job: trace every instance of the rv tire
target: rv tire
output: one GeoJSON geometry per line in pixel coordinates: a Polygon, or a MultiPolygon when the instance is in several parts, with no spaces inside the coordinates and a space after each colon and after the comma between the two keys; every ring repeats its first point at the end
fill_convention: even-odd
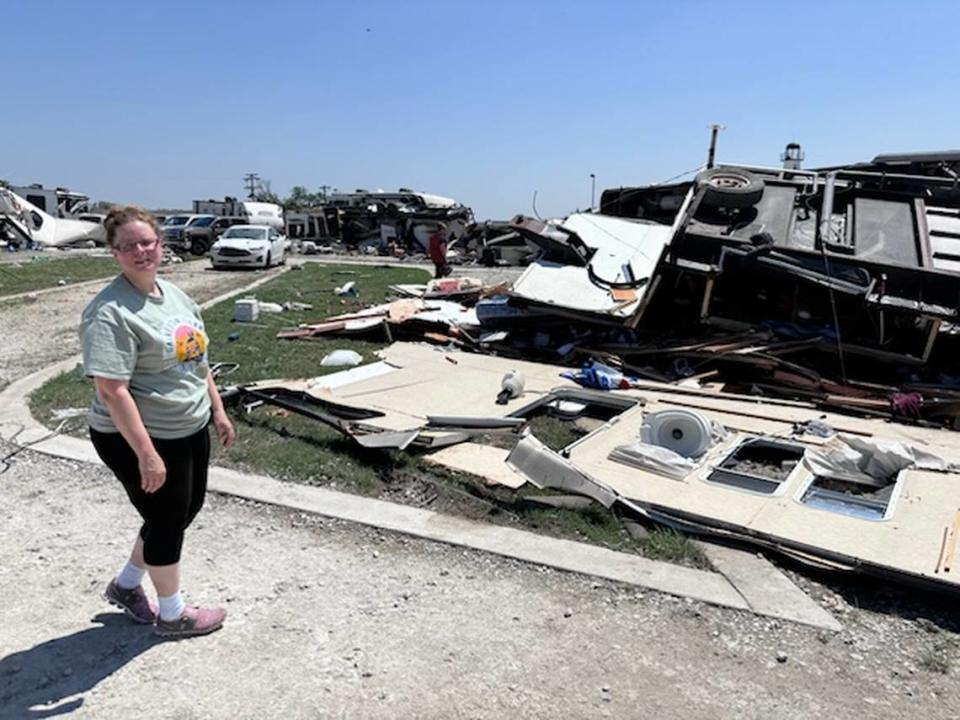
{"type": "Polygon", "coordinates": [[[721,166],[704,171],[697,176],[696,181],[702,194],[702,204],[709,207],[730,208],[734,209],[751,207],[757,203],[763,194],[764,188],[763,180],[750,172],[738,168],[721,166]]]}

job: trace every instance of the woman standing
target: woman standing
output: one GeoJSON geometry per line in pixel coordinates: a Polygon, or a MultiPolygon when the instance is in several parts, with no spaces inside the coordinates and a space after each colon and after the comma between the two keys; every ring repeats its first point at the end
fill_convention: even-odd
{"type": "Polygon", "coordinates": [[[186,607],[180,588],[180,561],[184,532],[204,503],[210,448],[208,426],[211,421],[224,448],[232,445],[235,431],[225,412],[207,363],[207,338],[198,306],[182,290],[156,276],[163,252],[162,236],[153,216],[137,207],[114,208],[105,220],[106,240],[122,272],[84,309],[80,330],[85,374],[93,378],[96,390],[89,416],[91,438],[100,458],[116,475],[143,521],[128,561],[104,591],[104,599],[121,608],[137,623],[155,623],[158,636],[183,637],[210,633],[221,627],[227,612],[221,608],[186,607]],[[147,571],[158,595],[159,607],[148,600],[141,583],[147,571]]]}

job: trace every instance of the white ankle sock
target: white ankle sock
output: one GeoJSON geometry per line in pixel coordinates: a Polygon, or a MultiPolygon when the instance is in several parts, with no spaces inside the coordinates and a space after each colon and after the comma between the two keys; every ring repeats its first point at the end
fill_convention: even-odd
{"type": "Polygon", "coordinates": [[[128,560],[117,577],[116,582],[119,587],[123,589],[131,589],[135,588],[141,584],[145,573],[145,568],[137,567],[128,560]]]}
{"type": "Polygon", "coordinates": [[[185,604],[181,592],[177,591],[174,595],[168,596],[158,596],[160,619],[164,621],[170,621],[178,619],[183,613],[185,608],[185,604]]]}

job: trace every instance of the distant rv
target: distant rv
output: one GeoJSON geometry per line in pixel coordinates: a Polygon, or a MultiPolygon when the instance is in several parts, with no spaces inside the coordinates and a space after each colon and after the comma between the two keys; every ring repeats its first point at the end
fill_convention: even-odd
{"type": "Polygon", "coordinates": [[[65,187],[47,188],[40,183],[23,186],[11,185],[8,189],[31,205],[53,217],[78,219],[80,214],[86,212],[90,197],[83,193],[72,191],[65,187]]]}
{"type": "Polygon", "coordinates": [[[243,217],[247,219],[247,224],[271,227],[282,231],[284,227],[283,209],[279,204],[239,200],[228,197],[222,201],[210,200],[193,200],[193,213],[200,215],[228,216],[243,217]]]}

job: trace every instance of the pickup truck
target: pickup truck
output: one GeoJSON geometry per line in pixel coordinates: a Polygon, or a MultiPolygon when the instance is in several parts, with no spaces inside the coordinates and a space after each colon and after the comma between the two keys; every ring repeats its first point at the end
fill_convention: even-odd
{"type": "Polygon", "coordinates": [[[182,214],[177,214],[173,215],[168,215],[163,221],[160,227],[162,232],[165,245],[174,251],[179,253],[185,251],[184,242],[184,232],[186,228],[197,222],[210,221],[214,220],[216,216],[210,215],[182,214]]]}
{"type": "Polygon", "coordinates": [[[192,254],[198,256],[205,255],[225,230],[235,225],[247,224],[248,218],[235,216],[202,216],[183,229],[180,245],[183,251],[188,251],[192,254]]]}

